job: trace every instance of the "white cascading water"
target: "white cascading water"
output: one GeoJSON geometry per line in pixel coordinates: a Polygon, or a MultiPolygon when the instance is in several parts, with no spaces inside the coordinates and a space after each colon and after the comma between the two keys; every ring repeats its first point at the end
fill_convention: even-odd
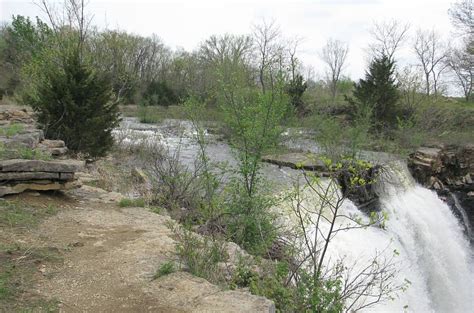
{"type": "MultiPolygon", "coordinates": [[[[396,299],[376,305],[364,311],[379,312],[426,312],[457,313],[474,312],[474,269],[472,261],[472,250],[461,226],[447,204],[438,198],[437,194],[414,183],[408,171],[404,168],[391,177],[398,183],[390,185],[384,184],[381,194],[381,208],[389,215],[383,230],[375,227],[347,231],[337,235],[331,247],[331,254],[336,257],[345,257],[347,262],[360,262],[374,254],[374,250],[382,251],[389,244],[391,251],[395,249],[399,252],[397,263],[400,271],[395,280],[401,283],[406,279],[412,282],[407,290],[399,293],[396,299]]],[[[357,213],[355,205],[349,201],[342,208],[347,213],[357,213]]]]}

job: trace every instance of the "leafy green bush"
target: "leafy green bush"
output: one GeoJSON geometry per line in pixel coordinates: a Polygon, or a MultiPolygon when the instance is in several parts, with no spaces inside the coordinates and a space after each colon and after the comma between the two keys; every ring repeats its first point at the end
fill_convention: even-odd
{"type": "Polygon", "coordinates": [[[178,98],[173,90],[168,86],[166,82],[162,81],[151,81],[143,94],[142,105],[158,105],[167,106],[177,104],[178,98]]]}

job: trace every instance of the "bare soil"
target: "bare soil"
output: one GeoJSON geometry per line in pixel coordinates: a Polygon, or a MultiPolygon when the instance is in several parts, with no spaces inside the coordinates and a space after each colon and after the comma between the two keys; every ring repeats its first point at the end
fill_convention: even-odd
{"type": "MultiPolygon", "coordinates": [[[[0,232],[0,243],[24,247],[52,249],[60,255],[61,261],[56,263],[43,258],[29,263],[28,268],[33,268],[33,275],[28,276],[29,284],[28,292],[23,291],[16,297],[27,297],[31,299],[42,299],[43,303],[57,303],[54,308],[44,305],[34,306],[33,311],[88,312],[267,312],[272,310],[272,302],[260,297],[256,297],[240,291],[225,291],[203,279],[194,277],[187,273],[179,272],[155,279],[152,278],[162,263],[176,260],[175,245],[169,225],[174,222],[167,216],[155,214],[144,208],[120,208],[117,204],[117,193],[110,193],[98,188],[85,186],[83,188],[70,192],[66,195],[29,193],[9,198],[5,201],[14,201],[36,207],[57,207],[55,214],[46,216],[35,226],[1,227],[0,232]]],[[[0,311],[8,311],[12,308],[11,301],[4,304],[0,303],[0,311]]]]}

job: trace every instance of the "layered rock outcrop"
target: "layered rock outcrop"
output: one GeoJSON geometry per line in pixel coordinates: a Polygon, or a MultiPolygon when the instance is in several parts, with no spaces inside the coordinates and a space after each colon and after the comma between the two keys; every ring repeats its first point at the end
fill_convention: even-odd
{"type": "Polygon", "coordinates": [[[428,147],[422,147],[410,155],[408,159],[408,166],[415,180],[427,188],[434,190],[450,204],[454,212],[458,214],[462,219],[463,212],[460,212],[459,204],[465,212],[467,216],[469,224],[474,226],[474,144],[467,144],[463,145],[439,145],[428,147]]]}
{"type": "Polygon", "coordinates": [[[0,111],[0,196],[11,194],[20,193],[26,190],[65,190],[77,187],[78,185],[74,173],[84,168],[84,162],[73,160],[66,160],[67,148],[62,140],[46,140],[42,131],[36,127],[33,115],[24,110],[4,109],[0,111]]]}

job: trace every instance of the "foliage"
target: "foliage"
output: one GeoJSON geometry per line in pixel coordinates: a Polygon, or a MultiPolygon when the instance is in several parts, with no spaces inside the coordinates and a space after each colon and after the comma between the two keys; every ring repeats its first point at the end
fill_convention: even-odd
{"type": "Polygon", "coordinates": [[[186,268],[193,275],[207,279],[211,282],[216,283],[223,281],[223,277],[218,265],[221,262],[225,262],[228,256],[223,242],[205,237],[201,237],[186,229],[180,229],[176,228],[174,232],[177,239],[177,243],[176,247],[177,253],[181,261],[183,261],[186,268]]]}
{"type": "Polygon", "coordinates": [[[7,126],[0,127],[0,136],[12,137],[13,136],[17,134],[22,132],[24,129],[24,125],[22,124],[13,123],[7,126]]]}
{"type": "Polygon", "coordinates": [[[142,105],[156,105],[167,106],[175,104],[178,102],[178,98],[172,89],[168,86],[166,82],[162,81],[151,81],[143,94],[142,105]]]}
{"type": "Polygon", "coordinates": [[[156,279],[170,274],[175,272],[176,271],[175,266],[173,262],[166,262],[164,263],[163,263],[155,274],[154,273],[153,279],[156,279]]]}
{"type": "Polygon", "coordinates": [[[13,17],[11,24],[3,28],[0,33],[0,67],[2,74],[0,81],[0,89],[7,95],[13,95],[20,85],[21,79],[21,72],[24,66],[33,60],[37,59],[43,50],[51,40],[52,35],[52,31],[47,25],[38,18],[36,18],[36,23],[32,22],[28,17],[18,15],[13,17]]]}
{"type": "Polygon", "coordinates": [[[103,156],[113,144],[112,131],[119,123],[119,115],[117,104],[111,102],[111,92],[110,83],[107,78],[94,70],[82,60],[78,50],[65,52],[61,59],[60,67],[49,66],[43,69],[39,79],[25,95],[23,100],[26,104],[30,104],[38,114],[38,121],[44,130],[47,138],[64,140],[69,149],[74,152],[80,152],[92,157],[103,156]]]}
{"type": "Polygon", "coordinates": [[[16,201],[3,201],[0,205],[0,226],[11,227],[24,227],[28,228],[37,225],[41,220],[41,219],[46,217],[51,216],[57,213],[57,209],[55,206],[51,205],[44,207],[35,207],[16,201]]]}
{"type": "Polygon", "coordinates": [[[303,82],[303,76],[298,74],[296,77],[289,82],[286,92],[288,93],[292,107],[296,109],[296,111],[300,113],[300,114],[304,112],[304,106],[303,95],[307,88],[307,82],[303,82]]]}
{"type": "Polygon", "coordinates": [[[276,146],[279,140],[282,131],[281,124],[288,107],[288,100],[284,92],[284,83],[282,75],[277,76],[271,89],[265,92],[248,85],[247,72],[239,65],[224,63],[221,72],[221,87],[220,102],[224,115],[224,120],[229,130],[230,144],[238,161],[236,172],[229,187],[230,196],[226,201],[226,208],[231,218],[228,224],[232,240],[241,245],[252,252],[264,252],[274,236],[274,228],[272,224],[272,220],[267,211],[273,203],[273,198],[267,195],[263,191],[264,180],[260,172],[260,161],[265,151],[276,146]]]}
{"type": "Polygon", "coordinates": [[[208,141],[206,137],[206,130],[203,124],[206,112],[205,105],[191,96],[184,104],[188,113],[188,117],[192,124],[196,134],[195,139],[198,147],[197,162],[200,166],[201,170],[199,175],[200,179],[202,201],[199,205],[199,210],[203,219],[206,223],[208,227],[214,228],[215,225],[209,225],[217,222],[222,213],[222,209],[220,207],[222,204],[222,197],[218,194],[221,190],[223,171],[218,171],[222,168],[225,172],[225,165],[221,163],[211,161],[208,155],[207,149],[208,141]]]}
{"type": "Polygon", "coordinates": [[[397,105],[400,96],[399,94],[398,85],[394,76],[395,66],[395,62],[386,55],[379,57],[375,57],[371,62],[368,70],[365,75],[365,79],[360,79],[354,87],[353,97],[347,99],[354,106],[356,111],[364,110],[368,107],[372,111],[373,117],[372,121],[378,130],[382,130],[392,128],[396,125],[396,118],[398,114],[397,105]]]}
{"type": "Polygon", "coordinates": [[[152,109],[151,107],[143,105],[139,105],[138,112],[138,118],[140,122],[140,123],[153,124],[160,122],[162,119],[162,117],[160,113],[153,110],[152,109]]]}
{"type": "Polygon", "coordinates": [[[119,203],[119,207],[145,207],[146,204],[144,199],[142,198],[133,199],[127,198],[122,198],[119,203]]]}

